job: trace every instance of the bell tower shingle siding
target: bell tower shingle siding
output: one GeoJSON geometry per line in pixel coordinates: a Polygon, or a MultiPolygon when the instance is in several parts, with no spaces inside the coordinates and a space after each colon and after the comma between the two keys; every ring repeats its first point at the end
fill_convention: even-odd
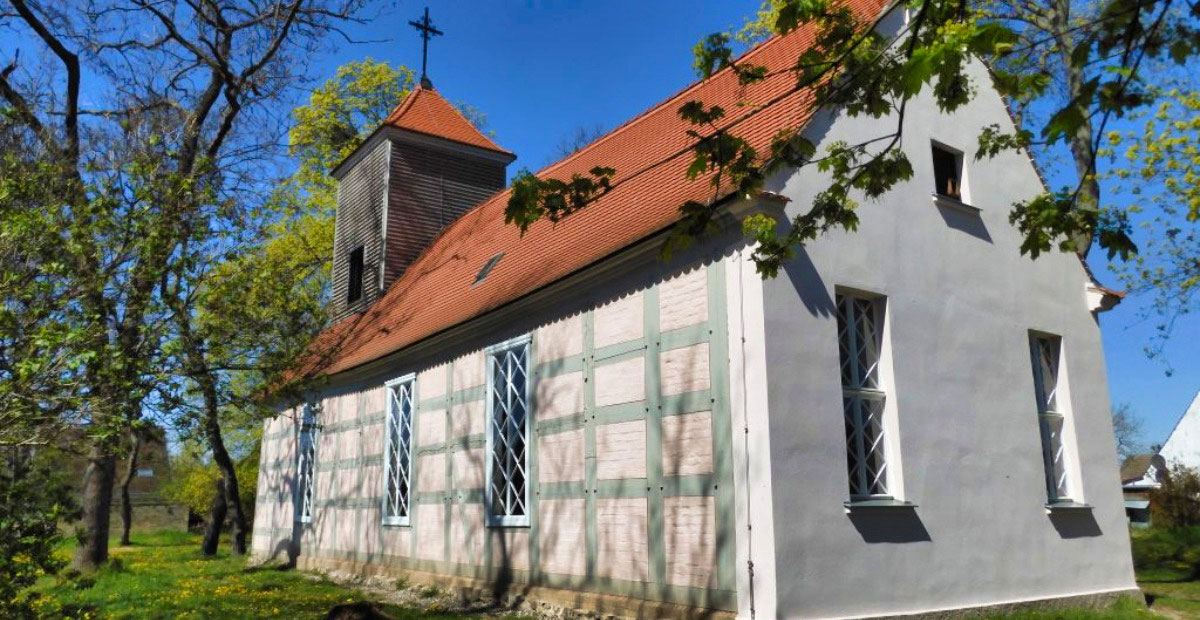
{"type": "Polygon", "coordinates": [[[368,308],[385,291],[452,221],[505,186],[506,167],[515,157],[496,145],[431,88],[419,88],[410,93],[367,141],[332,172],[339,183],[332,279],[332,302],[337,319],[368,308]],[[352,251],[363,248],[362,295],[356,300],[349,300],[352,251]]]}

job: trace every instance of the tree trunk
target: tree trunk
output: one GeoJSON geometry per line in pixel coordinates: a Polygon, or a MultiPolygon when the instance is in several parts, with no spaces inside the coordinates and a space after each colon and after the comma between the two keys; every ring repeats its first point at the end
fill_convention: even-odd
{"type": "Polygon", "coordinates": [[[219,478],[216,482],[216,493],[211,504],[209,518],[202,544],[202,553],[210,556],[215,554],[218,548],[221,529],[226,518],[227,504],[224,480],[219,478]]]}
{"type": "Polygon", "coordinates": [[[80,535],[73,562],[75,568],[84,571],[94,570],[108,560],[108,542],[113,485],[115,476],[115,459],[102,444],[94,444],[88,454],[88,465],[84,475],[82,499],[83,510],[80,535]]]}
{"type": "Polygon", "coordinates": [[[247,550],[247,521],[240,498],[240,492],[235,467],[223,440],[220,424],[218,395],[215,382],[208,373],[200,374],[199,382],[205,402],[204,431],[215,462],[221,474],[227,507],[231,514],[231,527],[232,553],[239,555],[245,554],[247,550]]]}
{"type": "Polygon", "coordinates": [[[132,522],[132,508],[129,488],[136,471],[141,440],[139,433],[131,430],[131,451],[127,461],[127,466],[121,481],[120,491],[121,507],[122,531],[120,543],[123,547],[131,545],[130,535],[132,522]]]}
{"type": "MultiPolygon", "coordinates": [[[[1093,143],[1093,130],[1090,111],[1086,101],[1080,100],[1087,78],[1085,67],[1074,64],[1072,58],[1077,42],[1070,34],[1077,28],[1071,21],[1071,4],[1069,0],[1055,0],[1051,5],[1051,15],[1058,54],[1066,72],[1067,94],[1071,99],[1070,106],[1076,107],[1082,118],[1086,119],[1068,139],[1067,144],[1080,181],[1080,185],[1075,204],[1077,210],[1096,210],[1100,208],[1101,188],[1096,176],[1095,162],[1096,154],[1093,143]]],[[[1085,259],[1088,255],[1095,232],[1094,228],[1078,233],[1073,240],[1078,254],[1085,259]]]]}
{"type": "Polygon", "coordinates": [[[246,518],[240,498],[239,487],[233,462],[226,448],[217,419],[214,414],[206,423],[206,432],[215,463],[222,474],[223,489],[228,508],[231,513],[231,529],[232,549],[233,553],[238,555],[245,554],[247,550],[247,525],[246,518]]]}

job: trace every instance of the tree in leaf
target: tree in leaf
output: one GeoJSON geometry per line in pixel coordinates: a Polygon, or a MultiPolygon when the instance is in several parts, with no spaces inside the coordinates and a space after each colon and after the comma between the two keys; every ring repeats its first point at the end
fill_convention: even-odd
{"type": "MultiPolygon", "coordinates": [[[[689,100],[679,107],[679,115],[691,124],[692,163],[686,175],[711,179],[711,199],[680,205],[682,219],[666,249],[676,248],[710,232],[722,199],[730,195],[754,196],[772,170],[816,166],[830,181],[784,228],[764,213],[747,217],[743,231],[757,243],[753,257],[761,274],[772,277],[805,243],[832,229],[856,229],[858,200],[874,200],[913,175],[911,163],[900,148],[906,106],[918,93],[929,92],[942,112],[951,113],[970,100],[981,86],[993,86],[1013,102],[1019,122],[1015,132],[994,125],[978,135],[977,159],[1007,151],[1067,149],[1075,166],[1074,183],[1013,205],[1010,219],[1025,237],[1020,250],[1032,256],[1055,249],[1086,255],[1094,239],[1111,257],[1135,254],[1126,212],[1102,202],[1097,177],[1098,142],[1114,119],[1148,104],[1152,97],[1145,68],[1152,59],[1186,63],[1200,48],[1196,27],[1200,8],[1178,0],[1106,0],[1088,5],[1067,0],[1006,1],[967,3],[944,0],[912,0],[893,8],[909,14],[898,36],[886,36],[873,27],[876,15],[855,11],[851,4],[837,0],[767,0],[740,36],[781,35],[806,28],[814,42],[793,61],[794,91],[811,93],[811,109],[837,109],[854,118],[891,119],[893,129],[854,144],[834,142],[821,151],[794,126],[779,132],[766,152],[758,152],[737,130],[722,107],[689,100]],[[967,73],[968,62],[983,61],[991,68],[991,85],[975,84],[967,73]]],[[[525,229],[539,219],[559,220],[593,201],[619,181],[618,172],[600,165],[590,173],[563,180],[519,175],[507,207],[507,219],[525,229]]],[[[695,48],[696,67],[701,77],[730,70],[744,86],[766,79],[767,68],[735,60],[736,33],[717,33],[704,38],[695,48]]]]}
{"type": "MultiPolygon", "coordinates": [[[[34,53],[23,55],[7,46],[0,71],[0,136],[25,148],[3,161],[18,191],[0,193],[0,229],[21,232],[19,261],[42,266],[36,286],[3,289],[19,298],[0,338],[18,343],[22,353],[37,356],[16,373],[0,373],[0,394],[26,400],[61,366],[75,427],[85,430],[88,466],[84,476],[82,530],[74,561],[79,568],[92,570],[107,560],[110,512],[116,460],[124,453],[127,429],[142,416],[147,397],[163,383],[164,343],[169,340],[171,309],[161,295],[166,274],[186,272],[194,253],[183,249],[194,237],[212,234],[210,215],[235,202],[239,193],[261,182],[274,162],[278,128],[269,111],[305,74],[303,64],[325,36],[353,17],[362,0],[283,0],[268,3],[105,0],[71,8],[29,0],[5,0],[0,25],[34,53]],[[44,212],[49,232],[37,233],[21,208],[44,212]],[[50,66],[26,69],[21,60],[44,53],[50,66]],[[19,299],[25,290],[38,293],[22,308],[19,299]],[[46,301],[56,295],[66,302],[51,307],[46,301]]],[[[22,404],[43,418],[54,413],[54,398],[45,405],[22,404]]]]}

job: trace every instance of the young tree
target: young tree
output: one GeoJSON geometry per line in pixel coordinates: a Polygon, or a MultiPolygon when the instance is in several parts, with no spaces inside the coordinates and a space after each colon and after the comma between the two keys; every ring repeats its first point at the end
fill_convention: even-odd
{"type": "Polygon", "coordinates": [[[1142,421],[1133,410],[1129,403],[1122,403],[1112,408],[1112,422],[1117,452],[1123,459],[1139,453],[1142,449],[1142,421]]]}
{"type": "MultiPolygon", "coordinates": [[[[274,143],[266,110],[303,77],[302,64],[323,37],[352,15],[362,0],[285,0],[225,3],[135,0],[102,0],[79,10],[28,0],[8,0],[0,12],[0,28],[16,33],[18,43],[44,49],[53,65],[18,74],[20,56],[14,53],[0,73],[5,131],[30,147],[22,161],[9,157],[22,181],[37,180],[19,196],[21,206],[41,208],[54,221],[53,235],[30,235],[27,253],[55,268],[41,276],[72,295],[48,316],[33,318],[34,325],[63,325],[65,334],[55,341],[78,363],[77,409],[89,435],[88,467],[84,477],[83,528],[74,563],[81,568],[92,569],[107,559],[110,505],[121,436],[140,415],[145,397],[155,385],[168,312],[158,295],[160,282],[180,257],[179,248],[206,224],[208,210],[260,178],[263,150],[274,143]],[[107,107],[88,109],[82,105],[84,92],[107,107]]],[[[34,367],[52,367],[53,352],[33,350],[51,359],[34,367]]],[[[2,214],[14,213],[15,205],[0,208],[2,214]]]]}
{"type": "Polygon", "coordinates": [[[336,76],[312,92],[309,103],[294,110],[290,149],[299,162],[298,171],[249,214],[246,204],[231,205],[211,216],[208,237],[197,235],[181,247],[179,269],[165,277],[160,296],[171,310],[170,366],[180,381],[172,398],[184,412],[182,428],[198,433],[204,439],[220,479],[221,497],[208,502],[209,524],[201,549],[213,554],[227,512],[231,521],[233,553],[245,553],[249,524],[235,458],[225,444],[226,431],[254,428],[272,411],[259,401],[268,390],[275,399],[286,398],[295,381],[286,373],[330,320],[327,309],[336,188],[327,171],[362,143],[412,87],[412,71],[368,59],[340,67],[336,76]]]}
{"type": "MultiPolygon", "coordinates": [[[[1075,184],[1013,205],[1011,219],[1024,236],[1021,252],[1034,256],[1054,248],[1086,255],[1093,239],[1111,256],[1135,253],[1125,210],[1102,203],[1096,176],[1098,141],[1113,119],[1148,103],[1146,62],[1166,58],[1182,65],[1200,49],[1196,33],[1197,5],[1177,0],[1107,0],[1088,4],[1066,0],[999,0],[979,4],[945,0],[911,0],[902,6],[909,16],[899,36],[888,37],[873,29],[874,14],[859,13],[841,0],[767,0],[748,30],[753,34],[785,34],[801,28],[811,32],[814,44],[795,59],[793,92],[809,92],[805,106],[894,121],[893,130],[855,144],[832,143],[820,155],[798,126],[780,132],[763,153],[738,133],[737,121],[788,100],[779,97],[729,116],[724,108],[692,100],[681,105],[679,115],[693,125],[689,178],[709,180],[713,188],[709,200],[681,205],[682,220],[667,247],[668,251],[709,231],[725,196],[754,195],[770,172],[780,167],[817,166],[831,181],[782,233],[771,216],[750,215],[742,224],[747,235],[757,242],[754,258],[762,275],[771,276],[804,244],[827,230],[857,228],[857,199],[873,200],[912,175],[911,163],[900,148],[906,104],[918,93],[928,89],[942,111],[953,112],[973,97],[976,87],[966,71],[967,63],[978,58],[990,64],[993,85],[1015,104],[1020,124],[1014,133],[995,125],[980,133],[977,157],[989,157],[1008,150],[1067,148],[1075,167],[1075,184]]],[[[515,179],[506,217],[524,230],[538,219],[558,220],[646,170],[620,171],[599,165],[588,174],[566,179],[542,179],[526,173],[515,179]]],[[[706,37],[696,48],[696,66],[702,78],[728,68],[744,86],[764,80],[768,69],[735,60],[730,32],[706,37]]]]}

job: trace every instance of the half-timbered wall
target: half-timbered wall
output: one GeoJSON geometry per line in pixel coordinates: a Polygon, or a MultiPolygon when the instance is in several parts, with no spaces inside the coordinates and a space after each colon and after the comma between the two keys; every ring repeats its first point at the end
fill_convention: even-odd
{"type": "Polygon", "coordinates": [[[322,396],[317,410],[320,422],[312,522],[293,526],[288,479],[295,468],[296,429],[286,415],[266,424],[254,550],[261,555],[296,541],[301,563],[337,560],[488,581],[506,581],[735,611],[733,483],[723,262],[718,261],[616,294],[604,302],[533,328],[530,360],[533,401],[529,443],[530,527],[485,527],[484,496],[487,455],[486,359],[482,348],[443,358],[451,360],[424,368],[395,368],[388,378],[415,372],[412,509],[409,526],[382,525],[385,378],[370,386],[322,396]]]}

